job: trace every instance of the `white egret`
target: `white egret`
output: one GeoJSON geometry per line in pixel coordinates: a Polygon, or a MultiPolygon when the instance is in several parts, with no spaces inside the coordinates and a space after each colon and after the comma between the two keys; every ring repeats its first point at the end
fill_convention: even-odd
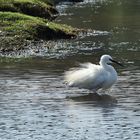
{"type": "Polygon", "coordinates": [[[64,78],[66,82],[67,82],[69,86],[73,86],[75,87],[87,89],[91,90],[95,93],[100,89],[101,89],[105,90],[110,88],[117,80],[117,73],[113,66],[109,65],[114,62],[115,63],[121,66],[123,66],[123,65],[116,61],[112,59],[113,58],[109,55],[102,55],[100,59],[99,65],[94,64],[90,63],[86,63],[79,65],[82,66],[78,68],[74,68],[70,70],[65,72],[64,78]]]}

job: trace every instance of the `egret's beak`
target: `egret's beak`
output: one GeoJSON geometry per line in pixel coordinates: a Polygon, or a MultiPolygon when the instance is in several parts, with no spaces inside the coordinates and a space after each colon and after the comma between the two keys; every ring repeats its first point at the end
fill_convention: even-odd
{"type": "Polygon", "coordinates": [[[123,67],[124,66],[120,63],[114,60],[111,59],[109,60],[123,67]]]}

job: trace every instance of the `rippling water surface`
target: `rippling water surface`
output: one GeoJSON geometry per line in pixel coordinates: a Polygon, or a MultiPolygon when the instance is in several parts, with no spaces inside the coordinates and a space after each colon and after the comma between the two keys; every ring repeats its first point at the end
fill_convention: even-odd
{"type": "Polygon", "coordinates": [[[60,11],[61,15],[57,20],[57,22],[64,22],[73,26],[95,30],[96,35],[94,34],[74,40],[68,41],[51,42],[52,47],[50,49],[43,47],[43,51],[32,52],[34,57],[26,59],[16,59],[12,60],[1,58],[0,67],[0,140],[49,140],[53,139],[60,140],[124,140],[140,140],[140,66],[139,58],[140,54],[140,14],[139,1],[132,2],[130,1],[111,1],[103,1],[97,0],[95,1],[86,1],[73,5],[70,3],[62,3],[60,11]],[[71,67],[74,67],[77,63],[90,61],[94,63],[98,63],[100,56],[105,53],[110,54],[118,60],[122,61],[125,67],[114,66],[118,72],[118,82],[114,86],[107,97],[100,99],[96,99],[90,95],[88,95],[89,91],[73,88],[68,88],[63,81],[63,73],[71,67]]]}

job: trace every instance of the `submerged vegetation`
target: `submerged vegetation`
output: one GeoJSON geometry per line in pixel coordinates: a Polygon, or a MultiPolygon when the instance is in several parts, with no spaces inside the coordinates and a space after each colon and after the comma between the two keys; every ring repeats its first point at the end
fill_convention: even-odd
{"type": "Polygon", "coordinates": [[[61,39],[65,39],[72,38],[76,37],[77,33],[78,30],[67,25],[54,23],[53,21],[54,17],[59,13],[57,11],[50,2],[48,2],[41,0],[10,0],[4,1],[6,0],[0,0],[0,40],[1,50],[11,50],[13,46],[15,48],[19,48],[16,46],[21,46],[25,45],[27,40],[37,40],[44,39],[42,40],[61,39]]]}

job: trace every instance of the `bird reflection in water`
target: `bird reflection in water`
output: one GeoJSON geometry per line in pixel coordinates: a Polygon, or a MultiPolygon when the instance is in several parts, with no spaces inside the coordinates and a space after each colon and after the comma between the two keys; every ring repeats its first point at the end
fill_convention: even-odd
{"type": "Polygon", "coordinates": [[[92,94],[94,93],[89,93],[89,94],[77,96],[68,96],[67,99],[70,99],[77,102],[83,102],[87,103],[85,102],[96,103],[94,102],[99,103],[117,103],[117,99],[114,97],[107,94],[101,94],[101,95],[96,93],[92,94]]]}

